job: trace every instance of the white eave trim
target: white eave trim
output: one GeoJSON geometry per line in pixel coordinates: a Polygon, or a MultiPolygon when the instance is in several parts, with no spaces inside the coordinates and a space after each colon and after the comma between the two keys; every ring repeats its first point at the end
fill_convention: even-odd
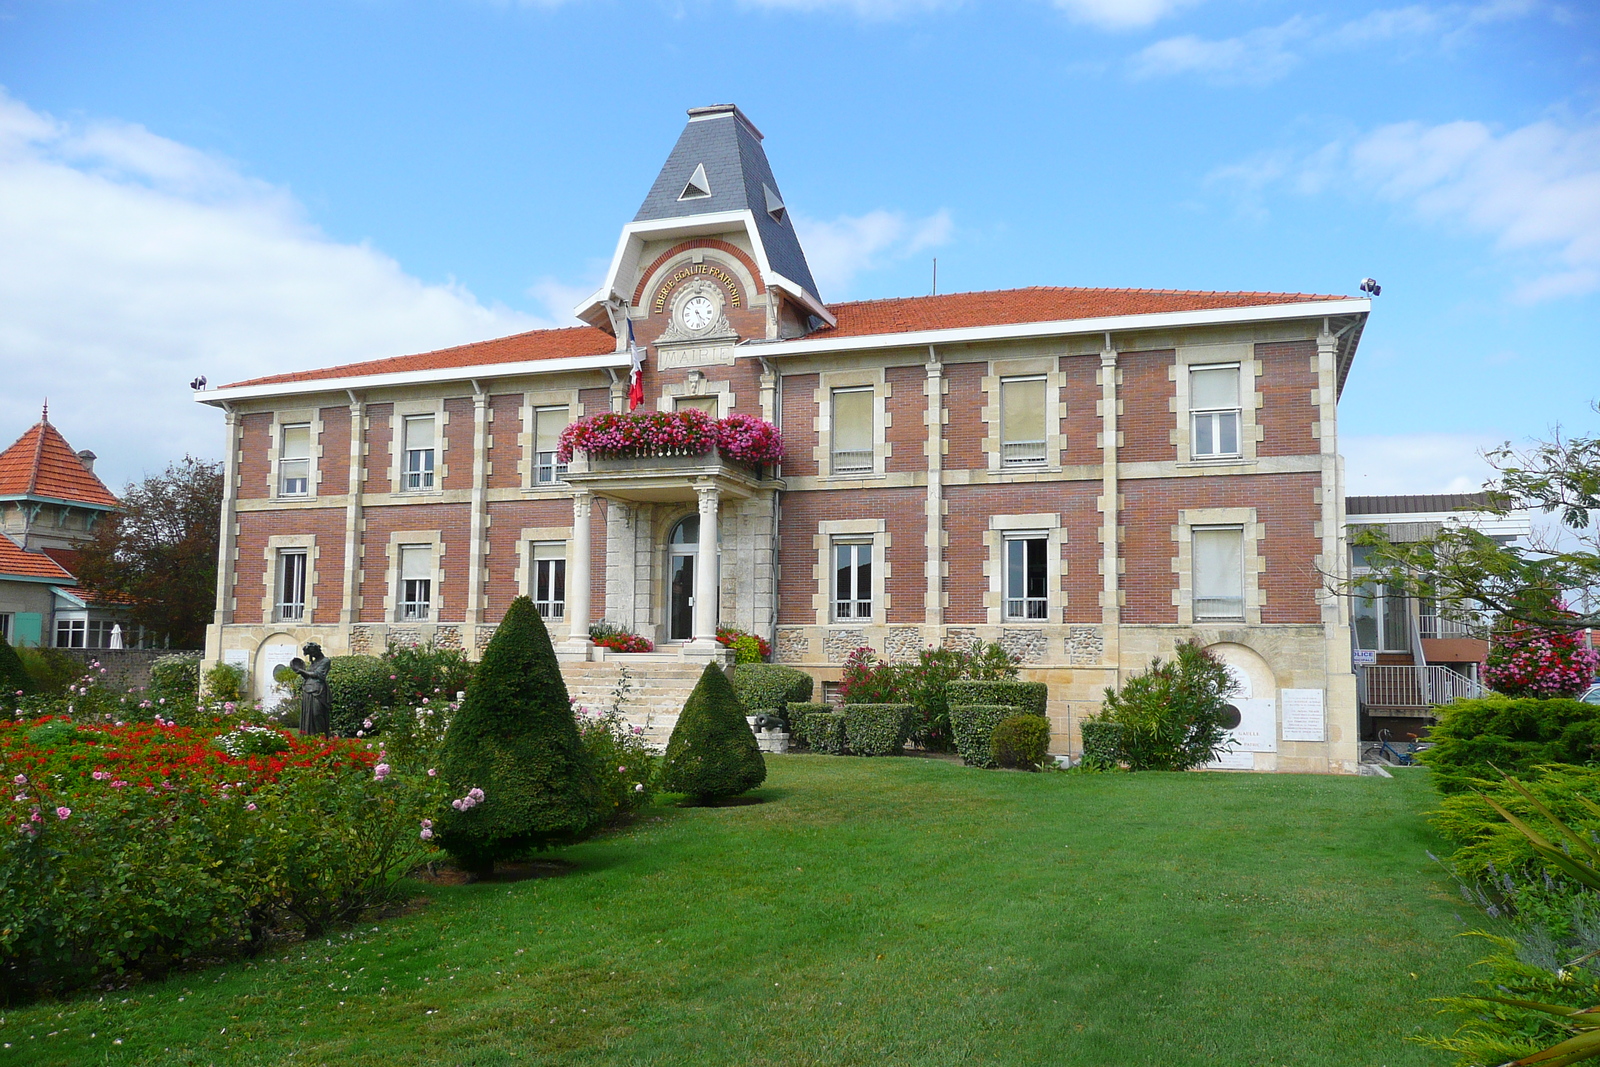
{"type": "Polygon", "coordinates": [[[193,394],[196,402],[210,404],[249,399],[399,386],[436,382],[497,379],[564,372],[626,367],[631,364],[628,353],[607,353],[602,355],[569,357],[410,371],[403,371],[218,388],[193,394]]]}
{"type": "Polygon", "coordinates": [[[839,338],[821,336],[755,344],[764,356],[795,356],[867,349],[965,344],[1051,336],[1063,336],[1182,327],[1368,314],[1371,308],[1370,299],[1343,299],[1337,300],[1156,313],[867,335],[839,338]]]}

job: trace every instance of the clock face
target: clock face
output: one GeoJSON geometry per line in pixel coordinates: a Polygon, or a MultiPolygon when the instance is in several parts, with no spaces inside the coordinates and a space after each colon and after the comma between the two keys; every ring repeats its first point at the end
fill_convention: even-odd
{"type": "Polygon", "coordinates": [[[715,318],[716,309],[711,299],[703,295],[696,295],[685,301],[680,310],[680,315],[684,328],[695,331],[704,329],[711,325],[715,318]]]}

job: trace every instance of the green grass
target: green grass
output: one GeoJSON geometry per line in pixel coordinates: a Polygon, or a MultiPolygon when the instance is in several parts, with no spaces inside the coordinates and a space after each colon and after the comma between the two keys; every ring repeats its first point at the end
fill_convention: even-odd
{"type": "Polygon", "coordinates": [[[1386,779],[1224,774],[1048,775],[976,771],[938,760],[774,757],[761,806],[652,810],[634,828],[561,853],[577,867],[564,878],[452,888],[417,887],[431,902],[413,913],[259,959],[180,975],[166,982],[4,1012],[0,1064],[594,1064],[598,1065],[1029,1064],[1410,1065],[1440,1062],[1404,1037],[1434,1024],[1428,998],[1462,991],[1474,946],[1461,937],[1453,888],[1423,853],[1439,849],[1420,814],[1434,802],[1422,772],[1386,779]]]}

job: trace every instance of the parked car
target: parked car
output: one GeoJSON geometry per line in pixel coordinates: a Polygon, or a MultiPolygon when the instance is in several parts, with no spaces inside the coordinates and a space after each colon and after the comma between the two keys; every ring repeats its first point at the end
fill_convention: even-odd
{"type": "Polygon", "coordinates": [[[1596,684],[1588,688],[1578,699],[1581,701],[1594,704],[1600,704],[1600,684],[1596,684]]]}

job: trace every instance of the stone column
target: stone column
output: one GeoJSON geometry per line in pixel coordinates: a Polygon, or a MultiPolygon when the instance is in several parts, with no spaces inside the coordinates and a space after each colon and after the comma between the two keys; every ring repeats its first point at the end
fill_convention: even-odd
{"type": "Polygon", "coordinates": [[[1101,420],[1102,493],[1098,502],[1102,517],[1100,535],[1102,543],[1102,588],[1101,595],[1104,658],[1115,666],[1119,661],[1119,636],[1121,595],[1120,578],[1118,450],[1120,444],[1117,352],[1108,333],[1102,350],[1100,374],[1102,395],[1099,405],[1101,420]]]}
{"type": "Polygon", "coordinates": [[[465,616],[469,631],[484,621],[485,582],[484,569],[488,548],[486,540],[488,519],[486,507],[489,421],[489,395],[486,389],[477,389],[474,395],[473,479],[471,494],[471,512],[469,530],[468,582],[465,616]]]}
{"type": "Polygon", "coordinates": [[[699,524],[699,541],[695,567],[694,644],[699,649],[716,649],[715,635],[718,623],[719,590],[718,553],[719,489],[713,485],[697,485],[699,524]]]}
{"type": "Polygon", "coordinates": [[[232,594],[235,577],[235,559],[237,529],[238,463],[240,447],[238,414],[231,406],[225,406],[225,429],[227,444],[224,462],[224,485],[220,521],[217,596],[213,622],[219,627],[233,622],[232,594]]]}
{"type": "Polygon", "coordinates": [[[592,494],[585,490],[576,490],[573,496],[571,562],[572,566],[567,585],[567,615],[570,627],[567,642],[569,649],[587,656],[589,642],[592,537],[591,532],[592,494]]]}
{"type": "Polygon", "coordinates": [[[340,621],[343,626],[348,627],[360,621],[359,597],[360,593],[359,579],[363,557],[362,504],[365,426],[365,401],[350,393],[350,431],[345,538],[343,593],[340,621]]]}
{"type": "Polygon", "coordinates": [[[942,492],[943,420],[943,386],[942,365],[931,345],[926,371],[925,391],[927,398],[925,418],[927,435],[925,447],[927,467],[927,496],[926,503],[924,624],[933,630],[927,636],[932,638],[935,646],[942,646],[943,604],[942,578],[943,574],[943,496],[942,492]]]}

